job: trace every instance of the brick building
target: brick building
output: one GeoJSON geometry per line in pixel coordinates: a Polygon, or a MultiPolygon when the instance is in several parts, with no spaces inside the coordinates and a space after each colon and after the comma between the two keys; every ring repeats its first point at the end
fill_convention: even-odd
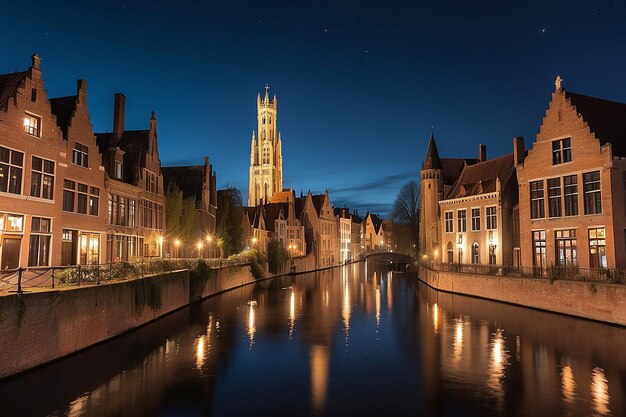
{"type": "Polygon", "coordinates": [[[33,54],[30,69],[0,76],[0,269],[9,269],[19,267],[101,262],[104,256],[102,245],[104,235],[103,214],[104,176],[96,143],[91,130],[86,102],[86,82],[78,80],[77,95],[49,100],[43,82],[39,57],[33,54]]]}
{"type": "Polygon", "coordinates": [[[125,130],[125,96],[117,92],[114,99],[113,131],[109,133],[97,133],[96,135],[106,173],[105,183],[107,203],[106,225],[107,229],[107,263],[128,260],[137,257],[154,257],[163,255],[163,249],[165,218],[165,201],[157,137],[157,121],[153,111],[149,121],[149,130],[125,130]]]}
{"type": "Polygon", "coordinates": [[[561,78],[557,77],[553,94],[535,142],[525,156],[522,143],[516,155],[517,174],[519,182],[519,221],[522,265],[540,267],[552,266],[611,267],[626,267],[626,145],[626,104],[601,99],[567,91],[563,88],[561,78]]]}

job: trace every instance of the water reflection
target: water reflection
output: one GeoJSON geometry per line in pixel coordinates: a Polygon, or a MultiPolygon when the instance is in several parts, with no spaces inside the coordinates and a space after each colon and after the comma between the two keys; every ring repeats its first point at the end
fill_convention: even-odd
{"type": "Polygon", "coordinates": [[[0,384],[0,415],[55,415],[98,416],[205,415],[212,416],[265,415],[360,415],[495,416],[624,415],[625,330],[518,307],[434,291],[401,274],[393,274],[385,267],[370,262],[367,275],[363,264],[312,274],[268,280],[212,298],[194,308],[179,312],[130,334],[53,365],[0,384]],[[32,387],[47,386],[36,402],[32,402],[32,387]]]}
{"type": "Polygon", "coordinates": [[[565,402],[570,403],[574,403],[575,399],[576,382],[575,382],[572,368],[568,365],[564,365],[561,371],[561,381],[563,398],[565,402]]]}
{"type": "Polygon", "coordinates": [[[609,415],[609,403],[608,382],[605,375],[604,370],[598,367],[594,367],[592,371],[591,393],[593,400],[594,410],[601,415],[609,415]]]}

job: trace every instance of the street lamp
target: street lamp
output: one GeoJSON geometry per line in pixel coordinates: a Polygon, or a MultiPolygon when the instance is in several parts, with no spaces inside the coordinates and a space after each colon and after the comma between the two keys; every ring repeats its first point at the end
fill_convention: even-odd
{"type": "Polygon", "coordinates": [[[159,256],[162,257],[163,257],[163,244],[164,238],[163,236],[159,236],[157,239],[159,246],[159,256]]]}
{"type": "Polygon", "coordinates": [[[202,241],[198,241],[197,245],[198,253],[198,258],[201,258],[201,252],[203,248],[203,244],[202,241]]]}
{"type": "Polygon", "coordinates": [[[206,238],[208,246],[208,256],[210,259],[211,255],[210,247],[212,240],[212,236],[209,234],[207,234],[206,238]]]}

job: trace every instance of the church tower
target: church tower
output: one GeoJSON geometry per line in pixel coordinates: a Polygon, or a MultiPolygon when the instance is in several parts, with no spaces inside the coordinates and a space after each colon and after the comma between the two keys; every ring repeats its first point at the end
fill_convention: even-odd
{"type": "Polygon", "coordinates": [[[420,238],[420,253],[427,256],[436,261],[442,260],[437,252],[440,239],[440,230],[439,223],[440,217],[438,204],[443,192],[442,173],[442,166],[435,142],[434,136],[431,134],[425,159],[422,166],[421,173],[421,193],[420,224],[419,228],[420,238]]]}
{"type": "Polygon", "coordinates": [[[273,194],[282,190],[282,159],[281,136],[277,129],[277,99],[275,95],[270,100],[269,85],[265,84],[265,97],[257,96],[258,135],[253,130],[251,145],[248,206],[256,206],[262,201],[267,203],[273,194]]]}

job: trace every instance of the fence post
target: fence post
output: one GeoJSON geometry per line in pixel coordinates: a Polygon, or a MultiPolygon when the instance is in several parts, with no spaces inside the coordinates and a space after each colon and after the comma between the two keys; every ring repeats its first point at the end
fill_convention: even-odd
{"type": "Polygon", "coordinates": [[[77,274],[78,276],[77,281],[77,285],[80,286],[81,274],[81,266],[80,263],[77,267],[77,274]]]}
{"type": "Polygon", "coordinates": [[[98,263],[96,266],[97,270],[97,280],[96,285],[100,285],[100,279],[101,267],[98,263]]]}
{"type": "Polygon", "coordinates": [[[110,263],[109,264],[109,279],[111,282],[112,278],[112,264],[113,266],[112,262],[110,263]]]}
{"type": "Polygon", "coordinates": [[[54,289],[55,285],[55,267],[52,267],[51,284],[51,288],[54,289]]]}
{"type": "Polygon", "coordinates": [[[21,282],[22,280],[22,268],[20,267],[18,267],[18,273],[17,290],[17,294],[23,294],[21,282]]]}

